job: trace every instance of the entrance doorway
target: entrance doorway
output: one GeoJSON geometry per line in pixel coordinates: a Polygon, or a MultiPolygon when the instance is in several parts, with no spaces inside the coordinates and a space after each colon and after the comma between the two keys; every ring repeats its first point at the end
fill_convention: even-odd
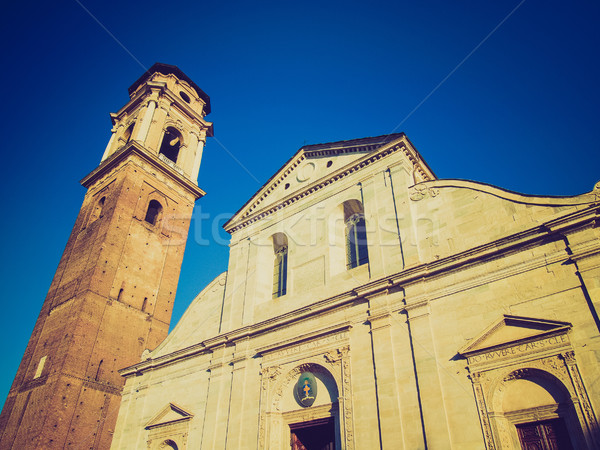
{"type": "Polygon", "coordinates": [[[572,450],[572,446],[569,437],[567,429],[563,419],[554,419],[516,425],[517,430],[522,449],[527,450],[572,450]]]}
{"type": "Polygon", "coordinates": [[[330,416],[329,418],[321,419],[289,425],[291,432],[291,446],[292,450],[335,450],[335,432],[334,419],[330,416]]]}

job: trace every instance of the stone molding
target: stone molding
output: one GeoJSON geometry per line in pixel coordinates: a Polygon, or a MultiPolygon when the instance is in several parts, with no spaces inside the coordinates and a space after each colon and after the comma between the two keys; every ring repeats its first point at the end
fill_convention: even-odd
{"type": "Polygon", "coordinates": [[[441,189],[451,188],[462,189],[468,189],[492,195],[501,199],[523,204],[545,206],[554,206],[577,205],[600,201],[600,194],[595,190],[580,195],[559,197],[560,196],[538,196],[523,194],[503,189],[489,184],[467,180],[451,179],[437,179],[435,180],[426,180],[414,185],[409,188],[409,196],[412,201],[419,201],[428,197],[434,198],[439,194],[441,189]]]}
{"type": "MultiPolygon", "coordinates": [[[[477,344],[498,330],[498,324],[491,326],[466,349],[458,352],[468,358],[467,368],[472,385],[485,443],[487,450],[499,448],[511,449],[516,437],[516,430],[512,430],[503,411],[502,400],[509,383],[522,379],[545,378],[566,389],[587,443],[591,449],[600,443],[594,441],[600,430],[586,390],[580,375],[575,356],[568,339],[570,325],[563,322],[556,322],[557,328],[526,338],[477,349],[477,344]]],[[[556,417],[556,412],[559,405],[547,408],[537,408],[535,412],[522,411],[518,414],[510,413],[521,421],[533,421],[556,417]]]]}
{"type": "MultiPolygon", "coordinates": [[[[150,370],[175,361],[210,352],[212,348],[226,342],[230,343],[282,327],[287,326],[291,320],[300,321],[349,304],[354,304],[359,301],[382,291],[401,286],[405,289],[416,283],[422,283],[423,279],[463,270],[465,265],[474,262],[480,263],[512,251],[517,247],[522,249],[529,245],[533,245],[541,239],[547,239],[549,235],[549,226],[555,227],[552,232],[561,232],[565,229],[587,226],[597,220],[598,213],[596,205],[589,208],[572,213],[521,233],[507,237],[473,249],[441,259],[432,263],[422,264],[376,280],[337,295],[270,319],[248,326],[242,327],[171,353],[147,360],[119,371],[125,377],[137,375],[144,371],[150,370]]],[[[408,311],[421,308],[430,302],[459,290],[463,290],[540,267],[544,267],[550,262],[560,262],[577,256],[559,252],[541,256],[530,262],[521,263],[508,270],[500,270],[456,284],[451,288],[445,288],[409,297],[411,301],[404,305],[400,305],[389,312],[408,311]]],[[[600,252],[600,242],[596,242],[594,250],[587,246],[586,252],[600,252]]],[[[258,351],[269,350],[264,348],[258,351]]]]}
{"type": "Polygon", "coordinates": [[[300,362],[296,360],[278,364],[266,362],[260,372],[261,378],[261,386],[259,416],[258,449],[281,448],[280,436],[281,428],[284,424],[283,415],[287,416],[291,414],[310,417],[310,419],[331,416],[339,416],[339,421],[342,450],[354,450],[354,432],[352,408],[352,394],[350,348],[348,344],[325,351],[321,350],[316,354],[309,349],[304,350],[304,356],[300,362]],[[337,387],[338,401],[333,403],[311,407],[292,412],[281,411],[281,401],[284,394],[283,389],[288,386],[304,371],[323,374],[332,378],[337,387]]]}
{"type": "MultiPolygon", "coordinates": [[[[327,149],[315,150],[308,150],[300,149],[296,156],[276,174],[276,179],[267,183],[262,189],[253,196],[251,200],[238,211],[231,220],[223,226],[229,233],[233,233],[284,208],[289,205],[318,191],[325,187],[346,177],[380,160],[400,151],[405,155],[424,179],[430,180],[429,169],[424,167],[422,161],[416,156],[416,152],[406,141],[405,136],[389,143],[378,146],[363,157],[289,195],[278,202],[265,209],[254,212],[268,196],[301,162],[312,156],[321,156],[329,151],[327,149]]],[[[358,151],[353,147],[339,149],[330,149],[331,154],[350,153],[358,151]]],[[[363,147],[359,147],[363,152],[363,147]]]]}
{"type": "Polygon", "coordinates": [[[201,189],[193,182],[170,167],[164,162],[160,161],[156,155],[150,153],[136,141],[132,141],[121,149],[112,154],[87,176],[79,182],[85,187],[88,188],[103,176],[133,155],[137,156],[145,162],[150,164],[153,168],[163,173],[176,182],[184,189],[190,193],[197,199],[205,195],[205,192],[201,189]]]}

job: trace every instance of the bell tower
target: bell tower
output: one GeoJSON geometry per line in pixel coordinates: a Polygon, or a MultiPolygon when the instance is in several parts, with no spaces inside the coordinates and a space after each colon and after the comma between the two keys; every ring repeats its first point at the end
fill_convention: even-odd
{"type": "Polygon", "coordinates": [[[129,88],[130,101],[112,116],[112,134],[99,166],[80,182],[87,190],[83,203],[0,416],[0,448],[109,448],[117,416],[123,380],[117,370],[138,362],[145,349],[154,349],[167,335],[191,216],[195,201],[205,194],[196,184],[206,137],[212,135],[212,124],[203,118],[210,112],[210,98],[176,66],[156,63],[129,88]]]}

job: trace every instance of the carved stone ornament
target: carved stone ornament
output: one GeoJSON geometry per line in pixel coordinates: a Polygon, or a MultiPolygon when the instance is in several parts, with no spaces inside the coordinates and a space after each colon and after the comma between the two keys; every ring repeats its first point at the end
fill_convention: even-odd
{"type": "Polygon", "coordinates": [[[524,379],[528,377],[530,373],[529,369],[525,368],[523,369],[518,369],[512,372],[507,376],[504,379],[504,381],[508,381],[520,379],[524,379]]]}
{"type": "Polygon", "coordinates": [[[326,361],[330,364],[335,364],[339,363],[342,359],[343,358],[348,356],[349,351],[349,347],[347,346],[342,348],[327,352],[323,355],[326,361]]]}
{"type": "Polygon", "coordinates": [[[431,188],[425,186],[421,186],[417,185],[412,188],[410,195],[410,199],[413,201],[419,201],[427,197],[436,197],[439,193],[439,189],[431,188]]]}
{"type": "Polygon", "coordinates": [[[281,372],[281,367],[279,366],[271,366],[269,367],[263,368],[261,371],[261,375],[266,378],[270,380],[272,380],[276,378],[281,372]]]}

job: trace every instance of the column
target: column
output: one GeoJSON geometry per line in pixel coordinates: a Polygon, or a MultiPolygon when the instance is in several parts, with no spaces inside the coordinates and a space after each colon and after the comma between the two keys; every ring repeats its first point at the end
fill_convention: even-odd
{"type": "Polygon", "coordinates": [[[393,343],[391,333],[391,316],[385,307],[377,307],[378,301],[385,301],[386,293],[377,298],[368,300],[371,306],[369,321],[371,328],[371,335],[376,378],[376,383],[381,443],[383,449],[403,449],[403,429],[401,421],[397,387],[398,379],[396,373],[393,343]]]}
{"type": "Polygon", "coordinates": [[[354,444],[356,449],[376,449],[381,448],[376,386],[376,382],[373,364],[370,330],[370,326],[364,324],[365,316],[361,315],[352,320],[353,324],[350,334],[350,349],[352,361],[351,372],[352,394],[352,403],[354,415],[354,444]]]}
{"type": "Polygon", "coordinates": [[[197,182],[198,175],[203,154],[203,148],[205,144],[206,136],[206,130],[201,130],[198,140],[197,147],[195,152],[195,156],[193,168],[191,174],[191,179],[197,182]]]}
{"type": "Polygon", "coordinates": [[[111,149],[116,136],[116,128],[112,128],[111,133],[112,133],[108,143],[101,159],[101,162],[105,160],[108,156],[111,149]]]}
{"type": "Polygon", "coordinates": [[[230,402],[231,386],[232,377],[231,366],[227,363],[231,350],[224,344],[214,350],[210,367],[209,365],[210,374],[208,400],[207,398],[205,420],[201,447],[216,450],[225,448],[225,442],[230,402]]]}
{"type": "Polygon", "coordinates": [[[428,302],[423,301],[415,305],[408,306],[407,309],[416,375],[419,389],[422,419],[426,435],[427,446],[431,448],[452,448],[451,444],[441,383],[438,371],[437,359],[431,329],[429,307],[428,302]]]}
{"type": "Polygon", "coordinates": [[[149,129],[152,122],[153,117],[157,104],[156,100],[149,100],[143,117],[142,123],[138,132],[137,138],[135,140],[139,141],[145,144],[149,129]]]}
{"type": "Polygon", "coordinates": [[[367,240],[370,245],[368,249],[369,255],[369,272],[371,278],[376,278],[384,274],[383,262],[380,243],[381,239],[378,220],[377,201],[375,193],[374,178],[372,176],[360,182],[362,199],[367,229],[367,240]],[[373,243],[376,245],[371,245],[373,243]]]}

